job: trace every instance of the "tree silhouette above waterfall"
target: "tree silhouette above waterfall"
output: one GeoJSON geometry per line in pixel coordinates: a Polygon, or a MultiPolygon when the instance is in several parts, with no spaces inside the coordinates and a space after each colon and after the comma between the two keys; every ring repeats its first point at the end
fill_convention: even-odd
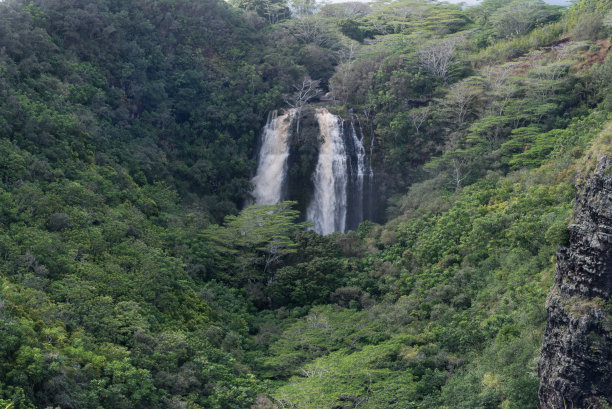
{"type": "Polygon", "coordinates": [[[304,78],[301,84],[297,85],[294,85],[295,91],[291,94],[284,96],[284,101],[292,108],[296,110],[296,133],[299,137],[300,127],[300,120],[302,111],[304,107],[308,102],[322,94],[323,90],[319,88],[320,80],[312,80],[308,78],[304,78]]]}

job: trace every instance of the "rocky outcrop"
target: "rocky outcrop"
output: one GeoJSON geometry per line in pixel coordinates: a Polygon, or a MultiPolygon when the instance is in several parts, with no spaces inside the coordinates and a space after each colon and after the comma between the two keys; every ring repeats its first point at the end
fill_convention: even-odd
{"type": "Polygon", "coordinates": [[[602,409],[612,407],[612,178],[612,160],[606,157],[600,161],[593,177],[586,182],[576,201],[574,221],[569,227],[569,245],[558,249],[554,288],[548,297],[547,306],[548,318],[539,365],[540,385],[539,394],[541,409],[602,409]]]}

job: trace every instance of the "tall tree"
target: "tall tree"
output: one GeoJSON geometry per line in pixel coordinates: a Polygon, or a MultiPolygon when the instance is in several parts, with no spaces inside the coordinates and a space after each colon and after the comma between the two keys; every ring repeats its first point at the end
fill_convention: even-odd
{"type": "Polygon", "coordinates": [[[223,261],[224,265],[229,265],[236,275],[230,280],[240,282],[269,281],[273,279],[273,267],[283,257],[296,251],[296,245],[290,237],[294,232],[305,227],[305,223],[295,223],[300,213],[292,208],[295,202],[287,201],[274,205],[267,205],[249,206],[236,216],[226,216],[224,226],[211,226],[202,233],[202,237],[211,244],[223,261]]]}

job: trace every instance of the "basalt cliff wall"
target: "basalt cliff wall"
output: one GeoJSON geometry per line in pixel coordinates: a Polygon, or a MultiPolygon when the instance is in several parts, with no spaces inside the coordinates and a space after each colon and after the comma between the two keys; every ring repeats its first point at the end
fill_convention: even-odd
{"type": "Polygon", "coordinates": [[[573,223],[569,227],[569,244],[558,248],[555,283],[547,302],[547,323],[539,365],[540,387],[539,394],[541,409],[602,409],[612,407],[612,304],[611,300],[612,286],[612,160],[605,156],[599,163],[593,176],[585,182],[577,198],[573,223]]]}

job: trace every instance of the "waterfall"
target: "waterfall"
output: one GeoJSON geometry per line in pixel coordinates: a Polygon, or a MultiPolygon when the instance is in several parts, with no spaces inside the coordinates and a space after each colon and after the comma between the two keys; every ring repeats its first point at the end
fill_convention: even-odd
{"type": "MultiPolygon", "coordinates": [[[[361,222],[373,216],[374,201],[373,172],[364,142],[364,134],[356,114],[351,116],[351,120],[346,122],[326,109],[316,109],[315,118],[318,125],[318,135],[321,142],[318,153],[318,158],[312,174],[312,194],[310,202],[306,208],[306,219],[314,224],[312,229],[320,234],[326,235],[338,231],[356,230],[361,222]]],[[[289,158],[290,149],[289,144],[292,122],[297,114],[295,109],[285,110],[281,116],[275,111],[271,112],[262,133],[260,147],[258,154],[258,166],[256,174],[252,181],[254,188],[252,194],[255,204],[275,204],[285,200],[296,200],[296,195],[304,194],[306,198],[310,194],[311,186],[303,180],[293,180],[288,177],[288,168],[294,161],[289,158]]]]}
{"type": "Polygon", "coordinates": [[[256,175],[252,180],[254,186],[253,195],[256,204],[261,205],[276,204],[283,200],[283,191],[287,170],[287,159],[289,155],[289,145],[288,141],[290,132],[290,126],[295,113],[295,109],[284,111],[283,115],[278,116],[276,110],[270,113],[262,134],[262,139],[261,146],[258,158],[258,167],[256,175]]]}
{"type": "MultiPolygon", "coordinates": [[[[364,212],[363,217],[360,222],[367,219],[372,220],[375,216],[375,198],[374,171],[372,167],[372,162],[374,146],[375,139],[373,134],[371,137],[369,151],[369,157],[366,157],[367,161],[367,180],[363,198],[364,197],[366,201],[364,205],[364,212]]],[[[359,127],[361,135],[361,141],[363,142],[364,138],[363,137],[364,133],[360,123],[359,122],[359,127]]]]}
{"type": "Polygon", "coordinates": [[[320,148],[318,160],[313,177],[315,190],[313,198],[307,210],[307,220],[314,223],[313,229],[320,234],[326,235],[336,231],[345,232],[347,205],[347,188],[348,178],[347,157],[343,135],[342,120],[324,109],[316,109],[316,118],[319,125],[320,136],[324,139],[320,148]]]}
{"type": "Polygon", "coordinates": [[[358,133],[354,122],[354,118],[351,118],[350,126],[349,130],[350,134],[347,138],[347,146],[348,150],[347,155],[349,162],[350,179],[348,189],[348,209],[346,225],[346,230],[356,230],[360,222],[364,220],[364,184],[366,177],[368,177],[366,166],[366,151],[363,142],[363,133],[358,133]]]}

